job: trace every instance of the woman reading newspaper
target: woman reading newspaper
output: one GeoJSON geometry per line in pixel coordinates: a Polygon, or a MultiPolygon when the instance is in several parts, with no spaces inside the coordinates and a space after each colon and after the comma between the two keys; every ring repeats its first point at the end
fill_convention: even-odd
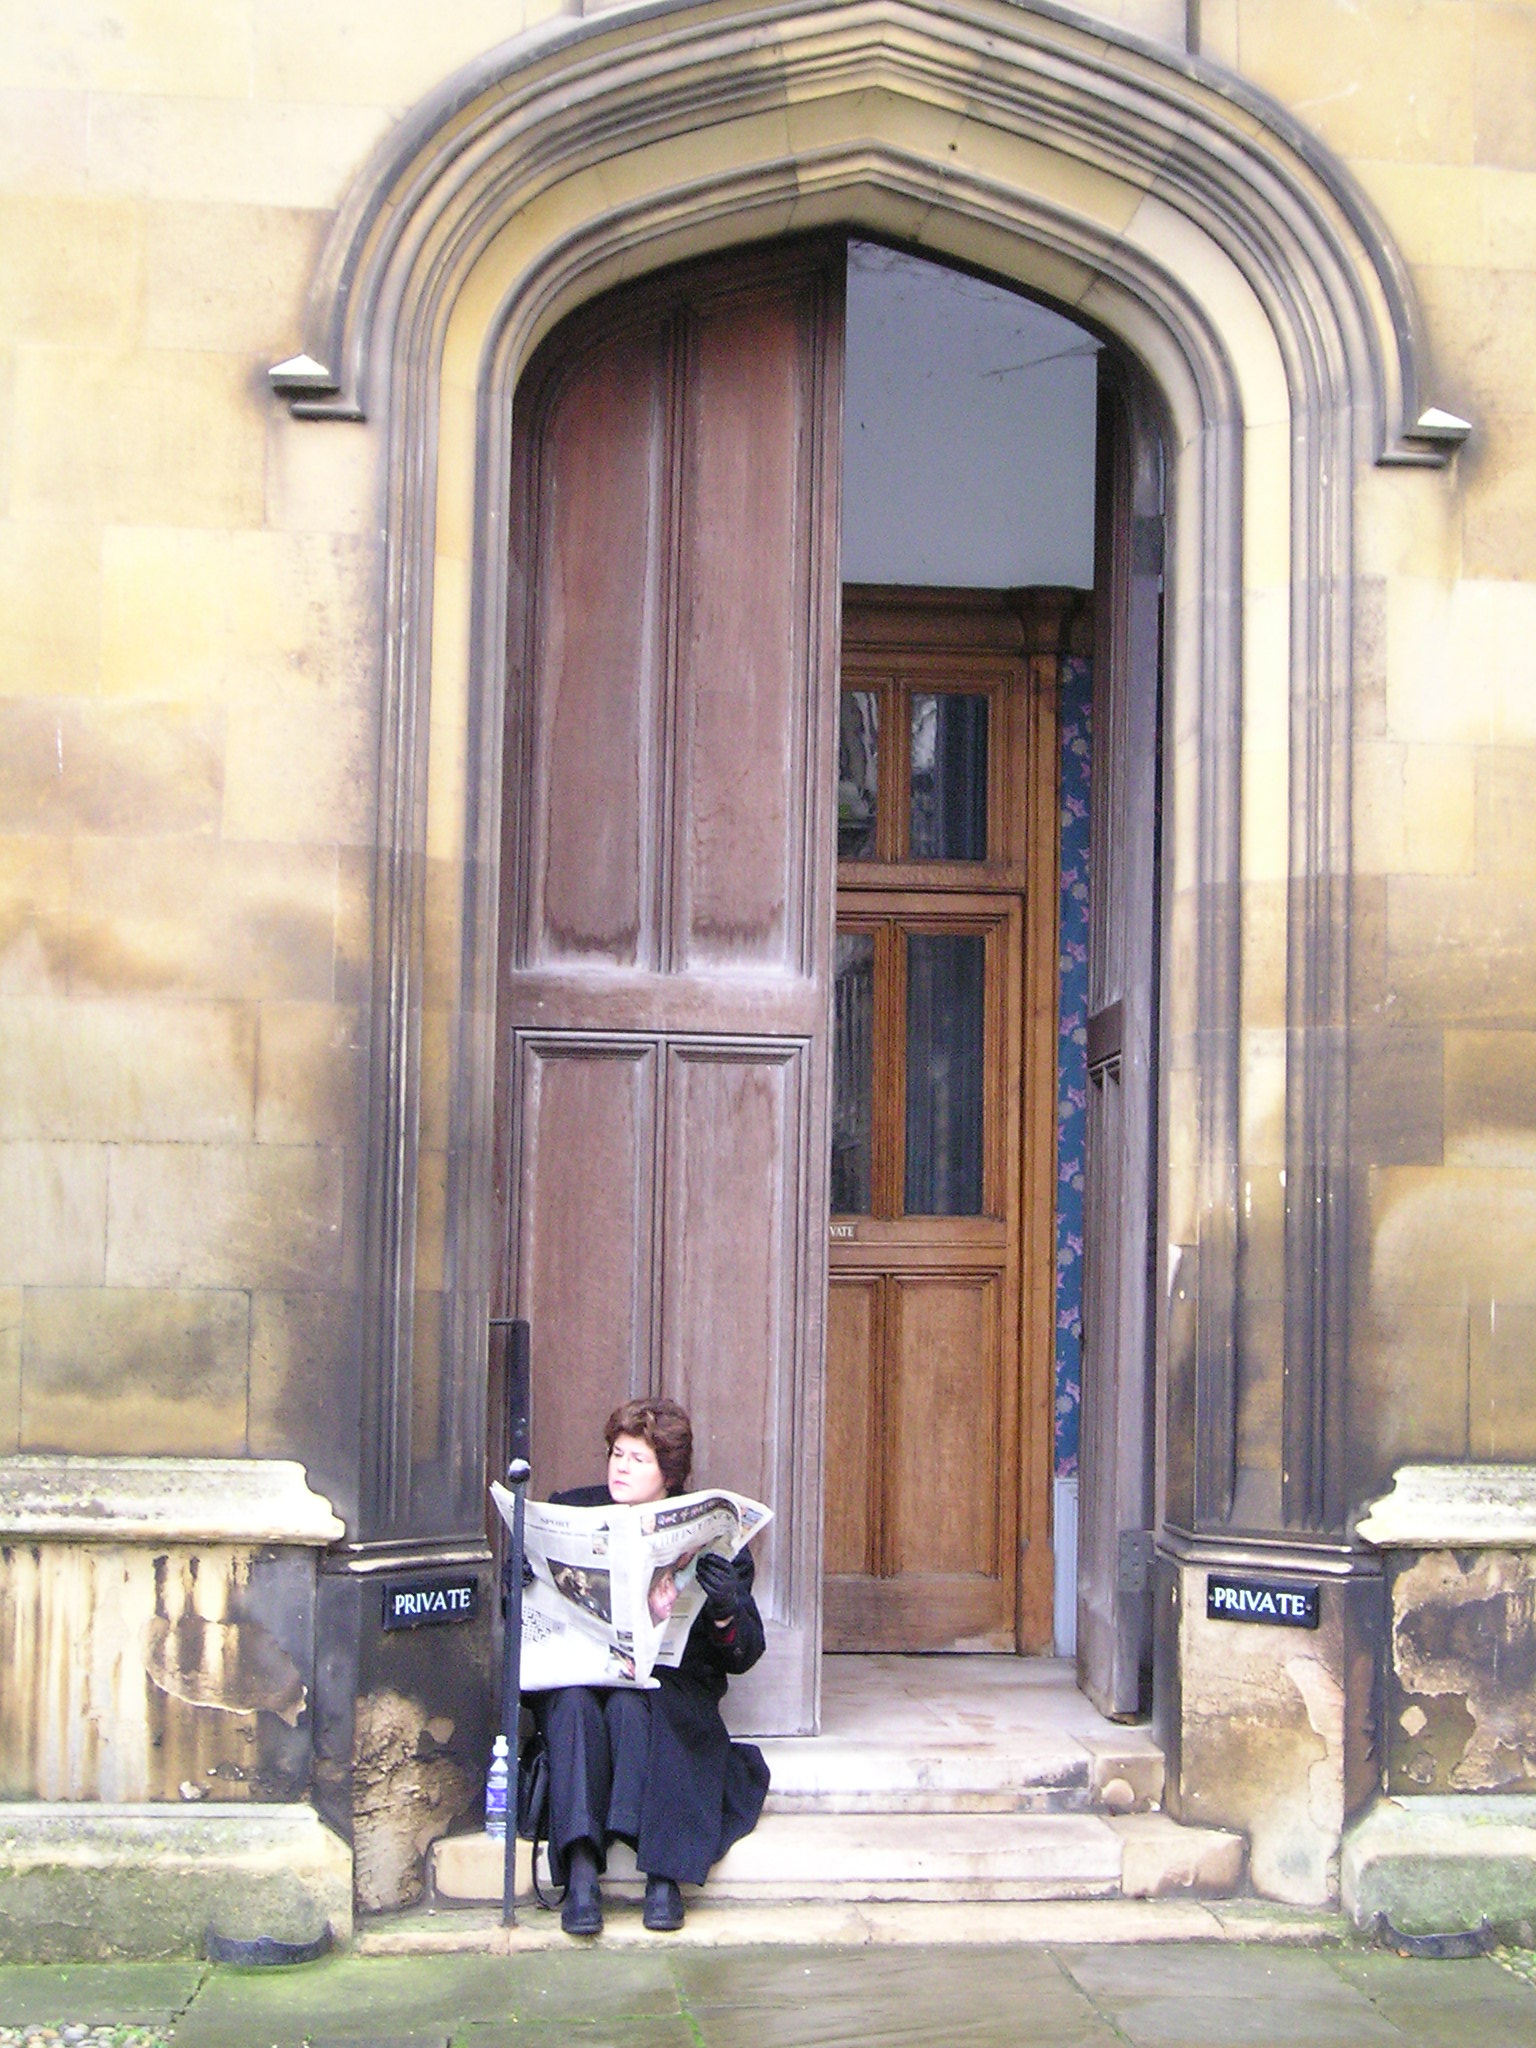
{"type": "MultiPolygon", "coordinates": [[[[758,1748],[730,1741],[718,1707],[731,1676],[748,1671],[764,1653],[764,1629],[752,1595],[754,1566],[746,1547],[729,1557],[710,1547],[671,1549],[655,1524],[673,1519],[668,1510],[639,1520],[652,1546],[644,1564],[644,1612],[656,1633],[648,1690],[643,1653],[639,1683],[622,1647],[614,1651],[616,1684],[565,1685],[535,1694],[550,1759],[550,1854],[554,1878],[568,1885],[561,1923],[568,1934],[597,1935],[604,1925],[600,1878],[612,1840],[628,1841],[647,1879],[642,1921],[647,1929],[671,1932],[684,1923],[680,1883],[702,1883],[712,1865],[757,1823],[768,1785],[768,1767],[758,1748]],[[703,1593],[703,1604],[667,1663],[666,1633],[690,1586],[703,1593]]],[[[682,1494],[692,1466],[692,1430],[686,1411],[670,1400],[637,1400],[621,1406],[607,1421],[607,1484],[556,1494],[550,1507],[648,1506],[682,1494]]],[[[691,1544],[719,1525],[709,1512],[751,1505],[724,1495],[677,1516],[676,1538],[691,1544]]],[[[588,1612],[610,1584],[609,1573],[587,1569],[577,1598],[588,1612]]],[[[761,1509],[746,1534],[767,1519],[761,1509]]]]}

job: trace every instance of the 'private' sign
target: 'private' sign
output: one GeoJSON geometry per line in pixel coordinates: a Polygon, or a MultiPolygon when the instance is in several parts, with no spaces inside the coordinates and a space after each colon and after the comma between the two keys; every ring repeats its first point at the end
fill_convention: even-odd
{"type": "Polygon", "coordinates": [[[1315,1630],[1319,1620],[1319,1588],[1316,1584],[1230,1577],[1211,1573],[1207,1580],[1207,1618],[1214,1620],[1267,1624],[1315,1630]]]}
{"type": "Polygon", "coordinates": [[[383,1588],[384,1602],[383,1625],[386,1630],[444,1624],[472,1619],[478,1611],[479,1577],[471,1573],[453,1577],[439,1576],[386,1581],[383,1588]]]}

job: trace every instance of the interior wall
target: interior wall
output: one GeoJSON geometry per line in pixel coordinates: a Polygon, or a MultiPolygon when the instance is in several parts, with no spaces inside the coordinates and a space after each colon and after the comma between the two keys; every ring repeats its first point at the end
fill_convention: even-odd
{"type": "Polygon", "coordinates": [[[1087,331],[1030,299],[953,270],[869,243],[853,242],[849,250],[845,408],[844,573],[846,581],[1002,588],[1048,585],[1089,588],[1093,579],[1093,509],[1097,340],[1087,331]]]}

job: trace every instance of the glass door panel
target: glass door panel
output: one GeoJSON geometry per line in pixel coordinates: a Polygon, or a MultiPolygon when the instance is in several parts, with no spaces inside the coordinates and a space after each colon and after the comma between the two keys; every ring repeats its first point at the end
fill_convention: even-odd
{"type": "Polygon", "coordinates": [[[984,1213],[984,1121],[986,1049],[986,938],[978,932],[906,932],[906,971],[904,1212],[909,1215],[972,1216],[984,1213]]]}
{"type": "Polygon", "coordinates": [[[948,691],[938,693],[916,692],[911,695],[910,769],[910,855],[911,859],[985,861],[988,851],[988,696],[948,691]]]}
{"type": "Polygon", "coordinates": [[[879,817],[879,694],[874,690],[843,690],[840,700],[838,789],[838,860],[875,860],[879,817]]]}
{"type": "Polygon", "coordinates": [[[991,1185],[988,1133],[1003,1117],[1003,1019],[1004,955],[1014,945],[1015,910],[997,900],[966,915],[942,896],[894,898],[881,892],[840,918],[835,945],[831,1213],[889,1221],[982,1218],[1003,1213],[1002,1192],[991,1185]]]}
{"type": "Polygon", "coordinates": [[[834,969],[833,1096],[830,1206],[834,1213],[869,1214],[872,1208],[876,934],[872,931],[839,931],[836,937],[834,969]]]}

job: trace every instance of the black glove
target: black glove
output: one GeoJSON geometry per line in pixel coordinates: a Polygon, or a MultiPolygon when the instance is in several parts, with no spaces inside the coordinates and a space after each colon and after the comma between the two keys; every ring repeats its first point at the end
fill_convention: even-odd
{"type": "Polygon", "coordinates": [[[697,1560],[696,1578],[706,1595],[706,1611],[712,1621],[722,1624],[734,1619],[740,1610],[742,1598],[740,1583],[731,1561],[715,1552],[706,1552],[697,1560]]]}

